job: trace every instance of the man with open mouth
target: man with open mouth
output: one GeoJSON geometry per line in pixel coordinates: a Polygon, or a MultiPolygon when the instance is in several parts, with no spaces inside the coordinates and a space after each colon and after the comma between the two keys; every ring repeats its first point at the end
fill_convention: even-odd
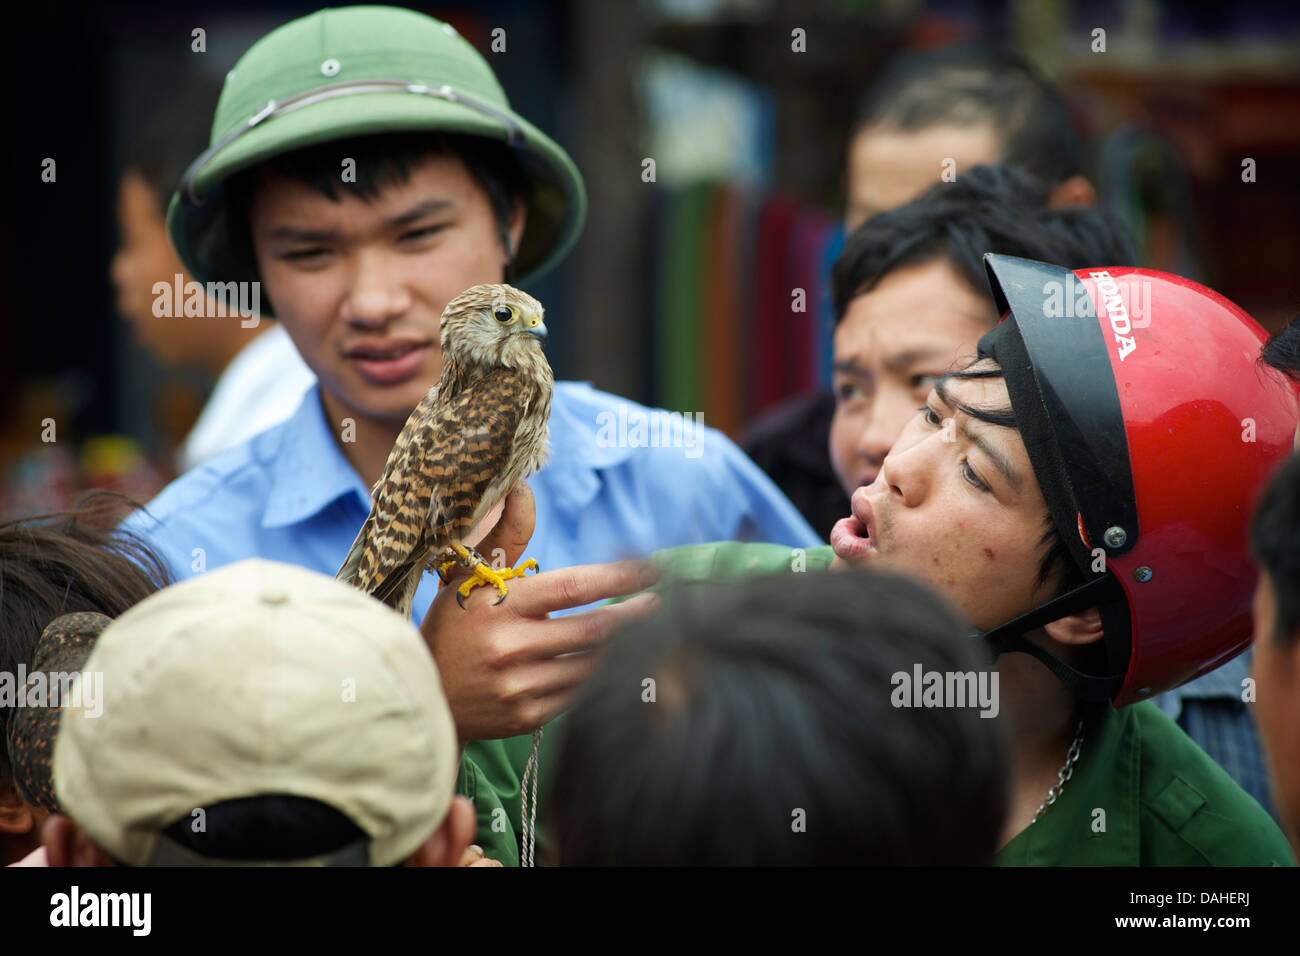
{"type": "Polygon", "coordinates": [[[1006,256],[984,256],[1001,323],[980,339],[976,362],[940,378],[885,458],[873,482],[853,493],[852,513],[835,525],[831,547],[802,552],[774,546],[732,544],[686,547],[657,555],[666,579],[726,577],[783,569],[799,571],[859,565],[905,573],[932,586],[962,612],[997,664],[1012,753],[1011,810],[997,861],[1014,865],[1268,865],[1294,862],[1286,840],[1265,811],[1150,701],[1151,697],[1212,670],[1250,645],[1254,576],[1245,534],[1253,500],[1290,448],[1297,417],[1295,389],[1255,367],[1264,333],[1248,315],[1213,291],[1176,276],[1133,268],[1068,269],[1006,256]],[[1085,290],[1088,307],[1062,315],[1046,306],[1051,290],[1076,284],[1085,290]],[[1133,323],[1128,304],[1138,294],[1151,303],[1146,322],[1133,323]]]}

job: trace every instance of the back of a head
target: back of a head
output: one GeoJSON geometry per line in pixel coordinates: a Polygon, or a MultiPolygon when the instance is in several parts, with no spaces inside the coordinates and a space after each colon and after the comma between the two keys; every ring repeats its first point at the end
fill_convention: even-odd
{"type": "Polygon", "coordinates": [[[974,673],[983,666],[967,630],[937,597],[918,583],[890,575],[839,571],[721,584],[671,596],[661,614],[631,626],[611,643],[607,660],[566,714],[549,798],[545,799],[561,865],[673,865],[986,864],[992,859],[1005,811],[1004,758],[998,721],[982,719],[974,708],[901,709],[891,705],[894,674],[926,671],[974,673]]]}
{"type": "Polygon", "coordinates": [[[1275,606],[1272,638],[1279,646],[1291,647],[1300,639],[1300,454],[1293,453],[1270,479],[1254,509],[1250,535],[1251,556],[1267,577],[1273,593],[1275,606]]]}
{"type": "Polygon", "coordinates": [[[212,114],[221,91],[221,78],[196,70],[183,81],[133,135],[125,150],[124,168],[140,175],[155,198],[160,217],[164,215],[171,197],[193,157],[206,148],[209,140],[212,114]]]}
{"type": "Polygon", "coordinates": [[[452,802],[458,765],[455,729],[434,661],[409,621],[361,592],[316,572],[263,560],[248,560],[211,571],[161,591],[112,622],[97,639],[85,668],[103,676],[102,717],[86,720],[75,706],[66,710],[59,727],[53,762],[54,785],[64,812],[115,860],[128,865],[210,865],[222,862],[386,866],[410,858],[442,823],[452,802]]]}
{"type": "MultiPolygon", "coordinates": [[[[170,575],[160,558],[142,541],[124,532],[105,530],[97,507],[108,498],[91,499],[79,511],[8,522],[0,526],[0,673],[17,674],[20,665],[30,669],[41,633],[56,617],[75,612],[96,612],[114,618],[171,581],[170,575]]],[[[3,744],[7,737],[11,714],[8,706],[0,706],[0,786],[8,785],[10,770],[3,744]]]]}
{"type": "Polygon", "coordinates": [[[1280,373],[1294,382],[1300,383],[1300,317],[1296,317],[1286,326],[1270,337],[1261,350],[1260,360],[1262,364],[1280,373]]]}
{"type": "Polygon", "coordinates": [[[1061,93],[1024,59],[1010,51],[964,45],[904,55],[893,61],[863,97],[854,127],[855,133],[872,127],[907,133],[941,126],[991,125],[1003,144],[1001,161],[1024,169],[1051,186],[1085,172],[1084,149],[1061,93]]]}
{"type": "Polygon", "coordinates": [[[852,298],[869,291],[893,270],[945,259],[981,295],[988,293],[982,255],[992,252],[1077,268],[1105,265],[1136,265],[1136,255],[1129,231],[1116,217],[1100,208],[1078,206],[1055,209],[1047,208],[1047,190],[1043,182],[1010,165],[975,166],[950,183],[939,181],[910,202],[873,216],[851,234],[832,270],[832,300],[835,317],[842,318],[852,298]]]}

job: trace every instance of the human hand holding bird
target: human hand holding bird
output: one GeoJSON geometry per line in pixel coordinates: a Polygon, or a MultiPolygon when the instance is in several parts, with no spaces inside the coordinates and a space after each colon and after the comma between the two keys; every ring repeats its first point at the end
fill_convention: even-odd
{"type": "Polygon", "coordinates": [[[547,458],[547,425],[553,391],[553,374],[541,348],[547,334],[540,302],[505,283],[474,286],[448,302],[441,319],[442,376],[410,415],[390,453],[382,476],[372,490],[372,508],[336,577],[408,615],[423,572],[434,569],[444,578],[457,563],[470,570],[473,576],[458,587],[458,603],[477,585],[492,584],[503,601],[508,591],[505,581],[538,567],[531,558],[517,568],[495,569],[464,541],[520,480],[538,470],[547,458]]]}
{"type": "Polygon", "coordinates": [[[521,861],[532,866],[541,727],[561,710],[576,687],[595,668],[597,650],[617,623],[651,611],[659,600],[653,595],[551,621],[548,614],[648,587],[659,574],[652,564],[637,562],[569,568],[519,583],[523,594],[507,608],[466,606],[464,599],[479,584],[493,584],[501,604],[509,590],[505,582],[538,567],[531,559],[511,568],[533,534],[532,494],[521,480],[539,469],[547,458],[547,428],[554,378],[540,346],[546,334],[541,303],[509,285],[475,285],[448,303],[441,318],[442,376],[408,418],[372,491],[372,507],[336,577],[409,616],[422,573],[435,570],[447,584],[459,566],[470,574],[456,589],[460,620],[448,619],[447,601],[439,594],[420,627],[439,668],[462,748],[470,740],[512,736],[534,727],[532,752],[521,781],[521,861]],[[506,569],[494,569],[465,541],[498,505],[504,506],[500,520],[486,539],[506,555],[506,569]]]}
{"type": "Polygon", "coordinates": [[[464,600],[478,581],[495,584],[499,600],[513,571],[497,572],[464,543],[477,524],[502,503],[502,517],[477,546],[487,554],[503,554],[508,569],[521,559],[534,531],[533,494],[521,478],[542,464],[553,379],[536,334],[544,328],[540,303],[508,285],[475,286],[448,302],[442,321],[443,375],[409,417],[372,492],[373,505],[337,577],[408,615],[421,576],[433,563],[448,583],[463,578],[454,595],[439,593],[419,627],[438,665],[463,748],[467,741],[514,736],[553,718],[596,665],[595,654],[615,625],[651,611],[659,602],[653,594],[549,621],[550,613],[636,592],[652,584],[659,574],[650,561],[564,568],[514,582],[517,598],[498,608],[486,601],[464,600]],[[467,562],[452,543],[469,553],[467,562]]]}

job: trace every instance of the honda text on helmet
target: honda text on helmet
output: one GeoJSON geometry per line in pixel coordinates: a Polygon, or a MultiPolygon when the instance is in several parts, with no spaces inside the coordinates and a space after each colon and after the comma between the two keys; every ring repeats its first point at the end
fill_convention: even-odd
{"type": "Polygon", "coordinates": [[[1246,529],[1255,497],[1289,451],[1297,416],[1295,389],[1257,372],[1256,361],[1265,333],[1247,313],[1210,289],[1176,276],[1133,267],[1074,270],[992,253],[984,257],[1001,322],[979,342],[979,355],[999,362],[1025,446],[1053,522],[1086,583],[984,635],[996,653],[1019,650],[1037,656],[1079,697],[1123,706],[1192,680],[1245,650],[1251,638],[1251,601],[1256,576],[1247,551],[1246,529]],[[1104,624],[1105,674],[1083,674],[1024,638],[1027,631],[1094,606],[1104,624]]]}

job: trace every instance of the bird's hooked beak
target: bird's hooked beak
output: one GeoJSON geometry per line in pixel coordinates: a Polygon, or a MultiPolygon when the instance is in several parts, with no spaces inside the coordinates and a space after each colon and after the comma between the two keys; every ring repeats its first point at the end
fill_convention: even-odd
{"type": "Polygon", "coordinates": [[[524,324],[524,332],[536,338],[545,345],[548,335],[548,331],[544,323],[540,317],[536,315],[529,315],[524,324]]]}

